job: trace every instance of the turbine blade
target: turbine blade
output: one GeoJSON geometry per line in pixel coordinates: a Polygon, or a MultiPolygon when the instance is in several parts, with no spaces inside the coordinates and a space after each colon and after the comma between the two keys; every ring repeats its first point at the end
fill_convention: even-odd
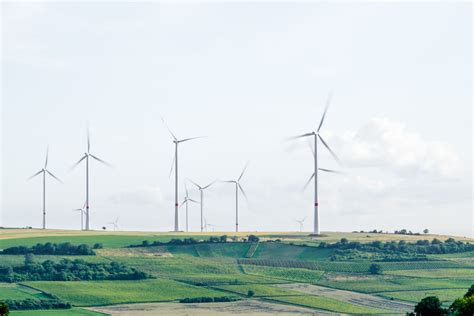
{"type": "Polygon", "coordinates": [[[188,197],[189,193],[188,194],[188,189],[186,183],[183,185],[185,185],[185,189],[186,197],[188,197]]]}
{"type": "Polygon", "coordinates": [[[248,198],[245,192],[240,184],[239,183],[237,184],[240,190],[244,196],[248,203],[248,198]]]}
{"type": "Polygon", "coordinates": [[[318,132],[319,132],[321,128],[323,123],[328,109],[332,98],[332,93],[330,93],[327,100],[324,112],[319,125],[317,131],[318,132]]]}
{"type": "Polygon", "coordinates": [[[341,161],[337,156],[331,149],[321,136],[318,133],[318,136],[322,142],[324,146],[325,146],[336,161],[342,166],[342,162],[341,161]]]}
{"type": "Polygon", "coordinates": [[[178,141],[177,137],[176,137],[168,126],[163,118],[163,117],[161,118],[163,123],[172,137],[175,141],[178,141]]]}
{"type": "Polygon", "coordinates": [[[306,133],[304,134],[295,136],[287,138],[287,141],[294,140],[301,138],[308,137],[308,136],[312,136],[315,134],[313,133],[306,133]]]}
{"type": "Polygon", "coordinates": [[[87,127],[87,151],[89,154],[90,150],[90,134],[89,127],[87,127]]]}
{"type": "Polygon", "coordinates": [[[174,153],[173,158],[169,174],[169,178],[171,177],[172,171],[173,171],[176,157],[176,153],[175,155],[174,153]]]}
{"type": "Polygon", "coordinates": [[[105,165],[111,167],[111,164],[99,158],[98,157],[91,154],[89,154],[91,157],[105,165]]]}
{"type": "Polygon", "coordinates": [[[212,182],[206,186],[202,188],[203,190],[210,187],[211,186],[217,182],[218,181],[214,181],[212,182]]]}
{"type": "Polygon", "coordinates": [[[305,190],[313,178],[314,178],[315,175],[314,172],[305,184],[303,188],[303,192],[305,190]]]}
{"type": "Polygon", "coordinates": [[[47,147],[45,162],[44,169],[46,169],[48,164],[49,148],[49,144],[47,147]]]}
{"type": "Polygon", "coordinates": [[[198,189],[204,189],[202,187],[193,181],[189,179],[188,179],[191,183],[195,185],[198,189]]]}
{"type": "Polygon", "coordinates": [[[70,168],[73,169],[78,165],[81,163],[79,162],[82,162],[86,157],[86,155],[85,155],[70,168]]]}
{"type": "Polygon", "coordinates": [[[240,181],[242,178],[247,168],[249,163],[247,162],[239,177],[237,181],[240,181]]]}
{"type": "Polygon", "coordinates": [[[185,138],[187,139],[178,140],[179,143],[185,142],[191,140],[202,138],[204,138],[207,136],[198,136],[200,137],[185,138]]]}
{"type": "Polygon", "coordinates": [[[313,157],[315,156],[315,152],[313,146],[313,145],[307,137],[307,143],[313,155],[313,157]]]}
{"type": "Polygon", "coordinates": [[[195,203],[199,203],[199,202],[193,199],[187,199],[187,201],[190,201],[195,203]]]}
{"type": "Polygon", "coordinates": [[[27,181],[30,180],[43,172],[43,170],[41,170],[39,171],[27,179],[27,181]]]}
{"type": "Polygon", "coordinates": [[[317,169],[325,172],[332,173],[342,174],[343,172],[335,170],[327,169],[323,168],[319,168],[317,169]]]}
{"type": "Polygon", "coordinates": [[[186,199],[185,198],[181,204],[180,204],[178,208],[180,208],[185,204],[186,204],[188,200],[186,199]]]}
{"type": "Polygon", "coordinates": [[[62,183],[64,182],[61,180],[49,171],[47,169],[46,171],[47,173],[59,182],[62,183]]]}

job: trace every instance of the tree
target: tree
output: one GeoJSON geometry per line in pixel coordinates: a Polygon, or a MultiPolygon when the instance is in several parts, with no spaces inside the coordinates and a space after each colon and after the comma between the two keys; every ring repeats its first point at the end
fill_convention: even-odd
{"type": "Polygon", "coordinates": [[[372,274],[382,274],[383,270],[381,265],[377,264],[374,263],[370,265],[369,269],[369,273],[372,274]]]}
{"type": "Polygon", "coordinates": [[[33,254],[31,253],[27,253],[26,255],[25,253],[24,260],[24,264],[26,265],[30,265],[35,263],[35,259],[33,254]]]}
{"type": "Polygon", "coordinates": [[[9,307],[6,303],[2,302],[0,302],[0,315],[3,316],[9,315],[9,307]]]}
{"type": "Polygon", "coordinates": [[[421,316],[437,316],[441,315],[446,314],[446,310],[442,307],[441,303],[438,297],[434,296],[430,296],[423,298],[415,307],[414,312],[415,310],[416,315],[421,316]]]}
{"type": "Polygon", "coordinates": [[[468,298],[469,297],[474,296],[474,285],[471,285],[471,286],[468,290],[464,296],[464,298],[468,298]]]}
{"type": "Polygon", "coordinates": [[[429,232],[429,230],[428,229],[424,229],[423,232],[424,234],[428,234],[429,232]]]}
{"type": "Polygon", "coordinates": [[[258,237],[254,235],[250,235],[249,234],[248,239],[247,241],[250,242],[257,242],[259,241],[259,237],[258,237]]]}
{"type": "Polygon", "coordinates": [[[249,297],[253,297],[255,294],[256,293],[252,290],[248,290],[247,296],[249,297]]]}

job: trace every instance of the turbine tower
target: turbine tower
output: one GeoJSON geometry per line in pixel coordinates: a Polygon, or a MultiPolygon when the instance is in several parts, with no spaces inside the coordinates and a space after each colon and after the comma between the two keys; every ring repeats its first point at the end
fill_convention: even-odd
{"type": "Polygon", "coordinates": [[[84,228],[83,222],[83,218],[85,213],[86,204],[85,202],[82,208],[75,209],[72,211],[80,211],[81,213],[81,230],[85,229],[84,228]]]}
{"type": "Polygon", "coordinates": [[[173,166],[174,164],[175,174],[175,213],[174,230],[175,232],[179,231],[179,221],[178,210],[179,206],[178,201],[178,145],[181,143],[191,140],[201,138],[203,137],[197,137],[187,138],[179,140],[173,133],[169,127],[166,124],[163,118],[162,117],[162,121],[168,130],[173,139],[173,143],[175,144],[175,151],[172,166],[170,172],[170,176],[173,170],[173,166]]]}
{"type": "Polygon", "coordinates": [[[200,203],[190,198],[189,197],[187,186],[185,184],[185,189],[186,195],[182,203],[179,207],[181,208],[185,203],[186,207],[186,232],[188,232],[188,203],[191,202],[196,203],[200,203]]]}
{"type": "Polygon", "coordinates": [[[203,218],[204,220],[203,213],[203,194],[204,190],[208,188],[216,182],[217,181],[214,181],[207,185],[203,187],[196,183],[191,180],[190,181],[199,189],[200,193],[200,202],[201,212],[200,216],[201,222],[200,229],[202,233],[204,228],[203,223],[203,218]]]}
{"type": "Polygon", "coordinates": [[[294,220],[299,223],[300,228],[300,232],[302,232],[303,228],[304,221],[306,220],[306,217],[301,220],[294,220]]]}
{"type": "Polygon", "coordinates": [[[79,161],[74,164],[72,168],[74,168],[77,166],[84,160],[86,161],[86,199],[85,203],[86,203],[85,207],[86,221],[86,226],[85,230],[90,230],[90,214],[89,193],[89,159],[90,157],[107,166],[110,166],[110,164],[94,155],[90,153],[90,139],[89,130],[87,133],[87,150],[79,161]]]}
{"type": "Polygon", "coordinates": [[[329,146],[320,134],[320,131],[324,121],[331,99],[331,95],[329,95],[322,118],[316,131],[314,131],[293,137],[290,139],[296,139],[308,137],[314,137],[314,149],[313,153],[314,161],[314,172],[311,176],[307,182],[304,187],[306,188],[314,178],[314,231],[313,229],[314,234],[319,235],[320,233],[319,213],[318,186],[318,171],[338,173],[338,171],[327,169],[322,168],[318,168],[318,138],[324,146],[329,152],[336,161],[341,165],[340,159],[337,156],[329,146]]]}
{"type": "Polygon", "coordinates": [[[235,184],[235,218],[236,232],[240,231],[239,230],[239,224],[238,201],[239,189],[247,200],[248,200],[247,196],[240,183],[240,181],[242,178],[248,166],[248,163],[247,163],[241,173],[237,180],[232,180],[224,181],[222,182],[235,184]]]}
{"type": "Polygon", "coordinates": [[[48,174],[59,182],[62,183],[62,181],[48,170],[47,167],[48,163],[49,147],[47,149],[44,167],[39,171],[27,179],[29,180],[41,174],[43,175],[43,215],[42,228],[46,230],[46,174],[48,174]]]}

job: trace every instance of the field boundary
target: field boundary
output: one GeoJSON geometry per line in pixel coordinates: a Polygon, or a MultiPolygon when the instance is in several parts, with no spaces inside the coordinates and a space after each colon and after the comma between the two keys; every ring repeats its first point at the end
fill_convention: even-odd
{"type": "Polygon", "coordinates": [[[248,258],[252,258],[254,255],[259,245],[259,244],[258,240],[257,242],[251,244],[249,248],[245,257],[248,258]]]}

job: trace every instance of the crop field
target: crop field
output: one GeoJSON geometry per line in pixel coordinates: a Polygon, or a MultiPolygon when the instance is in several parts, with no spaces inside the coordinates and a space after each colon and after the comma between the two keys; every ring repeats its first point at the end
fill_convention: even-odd
{"type": "MultiPolygon", "coordinates": [[[[323,237],[311,237],[296,233],[277,234],[259,233],[260,242],[242,242],[178,244],[170,243],[157,246],[137,247],[130,248],[129,245],[142,245],[143,240],[167,242],[171,240],[192,237],[197,240],[206,240],[211,236],[219,236],[223,234],[145,233],[49,231],[28,230],[0,230],[0,249],[12,246],[28,246],[47,242],[95,245],[102,242],[104,249],[97,249],[94,256],[34,255],[31,264],[38,265],[47,260],[59,262],[63,259],[81,259],[89,263],[104,263],[115,262],[145,273],[149,278],[138,280],[36,281],[27,280],[17,283],[0,283],[0,300],[19,300],[55,297],[74,306],[70,310],[32,311],[14,311],[11,315],[101,315],[96,312],[82,308],[94,307],[95,311],[112,311],[118,315],[126,314],[141,315],[140,304],[150,307],[149,316],[157,311],[172,314],[172,310],[190,313],[195,310],[198,315],[216,315],[253,311],[257,314],[270,315],[282,313],[315,311],[323,313],[374,314],[403,314],[412,310],[413,304],[428,295],[437,295],[446,305],[463,294],[474,282],[474,263],[471,252],[449,254],[427,255],[422,261],[375,261],[382,269],[382,273],[374,275],[369,273],[369,267],[375,262],[368,258],[353,260],[336,261],[333,257],[335,249],[317,247],[320,241],[331,242],[342,236],[352,241],[370,242],[379,237],[381,241],[426,239],[432,236],[403,236],[386,234],[330,233],[323,237]],[[240,302],[178,304],[182,298],[202,298],[235,297],[241,298],[240,302]],[[254,295],[247,296],[250,289],[254,295]]],[[[0,255],[0,267],[21,267],[25,265],[25,255],[0,255]]],[[[237,238],[247,237],[249,233],[238,233],[237,238]]],[[[228,232],[229,237],[236,235],[228,232]]]]}
{"type": "Polygon", "coordinates": [[[90,311],[83,309],[75,308],[70,309],[62,310],[41,310],[19,311],[15,311],[10,313],[10,315],[17,316],[102,316],[107,314],[98,312],[90,311]]]}

